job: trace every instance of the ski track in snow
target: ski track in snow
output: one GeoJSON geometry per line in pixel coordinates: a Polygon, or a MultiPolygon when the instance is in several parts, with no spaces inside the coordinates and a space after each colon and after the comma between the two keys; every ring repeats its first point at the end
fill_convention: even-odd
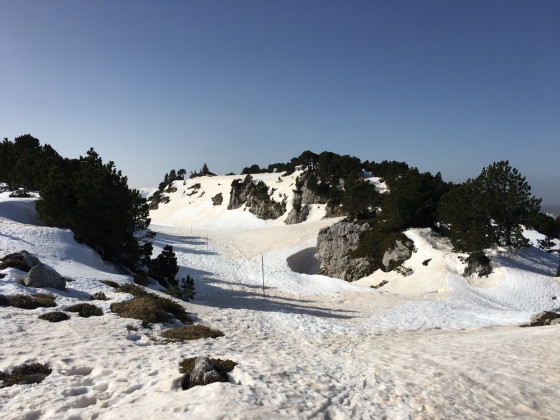
{"type": "MultiPolygon", "coordinates": [[[[33,219],[32,200],[17,202],[26,212],[14,211],[5,197],[0,206],[0,255],[25,249],[35,254],[46,264],[74,280],[64,292],[48,290],[57,295],[57,311],[90,293],[104,291],[111,300],[93,302],[104,309],[104,317],[79,318],[73,313],[71,320],[56,324],[36,319],[51,308],[26,309],[0,308],[1,348],[0,371],[25,362],[47,362],[54,372],[40,384],[0,388],[0,414],[4,419],[220,418],[265,419],[325,418],[330,419],[380,418],[399,419],[557,418],[559,407],[560,360],[558,327],[520,328],[516,325],[538,310],[557,310],[560,285],[550,274],[554,261],[536,249],[516,253],[498,252],[500,267],[494,276],[477,285],[452,271],[456,264],[445,245],[421,229],[408,232],[420,249],[408,263],[416,272],[408,279],[390,279],[395,291],[406,287],[419,292],[414,295],[378,290],[318,275],[297,274],[289,269],[286,258],[313,245],[315,236],[303,232],[296,242],[287,237],[263,245],[265,284],[263,297],[260,248],[249,251],[252,239],[268,233],[282,238],[282,231],[254,230],[252,236],[245,233],[211,232],[209,242],[201,231],[156,226],[155,255],[167,244],[173,245],[180,267],[179,277],[189,274],[195,278],[196,300],[185,305],[196,321],[225,332],[224,338],[165,344],[150,339],[171,325],[142,328],[136,320],[120,318],[109,311],[110,303],[130,298],[99,282],[104,279],[130,283],[130,277],[118,273],[89,248],[74,242],[72,232],[28,224],[33,219]],[[179,360],[203,354],[240,363],[231,374],[232,383],[221,383],[180,391],[179,360]],[[428,258],[433,258],[428,269],[421,264],[428,258]]],[[[0,294],[40,292],[14,283],[23,273],[9,268],[5,279],[0,279],[0,294]]],[[[375,273],[370,282],[375,283],[387,273],[375,273]]]]}

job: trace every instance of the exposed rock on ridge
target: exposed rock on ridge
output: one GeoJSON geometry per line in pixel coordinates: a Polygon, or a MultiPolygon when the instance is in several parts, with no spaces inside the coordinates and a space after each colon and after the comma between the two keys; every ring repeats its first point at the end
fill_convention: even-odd
{"type": "Polygon", "coordinates": [[[249,174],[242,183],[238,180],[233,181],[230,196],[230,200],[227,208],[230,210],[239,208],[245,205],[251,213],[262,219],[275,219],[283,215],[286,211],[286,205],[284,201],[280,203],[273,200],[268,193],[268,187],[261,181],[255,184],[252,180],[252,178],[249,174]]]}
{"type": "Polygon", "coordinates": [[[311,209],[310,204],[327,204],[327,198],[317,194],[308,188],[308,182],[306,181],[301,188],[294,191],[293,204],[293,208],[290,212],[285,222],[287,224],[294,224],[301,223],[307,220],[311,209]]]}

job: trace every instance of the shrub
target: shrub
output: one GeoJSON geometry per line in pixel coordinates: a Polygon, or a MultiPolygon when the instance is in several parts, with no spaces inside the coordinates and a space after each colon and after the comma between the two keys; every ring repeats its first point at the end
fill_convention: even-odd
{"type": "Polygon", "coordinates": [[[131,284],[127,284],[116,289],[119,292],[132,294],[136,299],[144,299],[142,301],[130,304],[130,308],[126,305],[120,305],[134,300],[115,304],[111,305],[111,310],[124,317],[139,319],[145,323],[158,322],[166,322],[169,318],[168,313],[172,313],[174,317],[182,322],[187,323],[191,322],[190,316],[182,305],[170,299],[162,297],[152,293],[149,293],[139,286],[131,284]],[[158,314],[153,321],[149,315],[142,315],[144,311],[143,307],[149,306],[158,312],[158,314]],[[136,316],[123,315],[124,312],[131,313],[137,313],[136,316]],[[161,315],[162,310],[165,316],[161,315]],[[116,310],[112,309],[115,305],[116,310]]]}
{"type": "Polygon", "coordinates": [[[39,316],[39,319],[45,320],[51,322],[59,322],[70,319],[70,318],[66,313],[58,311],[54,311],[56,312],[50,312],[39,316]]]}
{"type": "Polygon", "coordinates": [[[0,263],[0,270],[8,268],[15,268],[25,272],[29,272],[30,268],[26,262],[25,264],[23,257],[19,254],[10,254],[4,257],[3,257],[0,263]]]}
{"type": "Polygon", "coordinates": [[[146,286],[148,282],[147,278],[147,274],[143,271],[139,271],[135,273],[134,272],[133,278],[135,283],[140,285],[142,286],[146,286]]]}
{"type": "Polygon", "coordinates": [[[102,316],[103,314],[102,309],[94,305],[87,303],[82,303],[73,305],[65,309],[71,312],[78,312],[79,316],[82,317],[87,318],[91,316],[102,316]]]}
{"type": "Polygon", "coordinates": [[[375,223],[370,229],[363,232],[360,236],[360,241],[358,247],[349,253],[351,258],[367,258],[372,264],[372,271],[376,269],[381,269],[384,271],[390,271],[397,266],[387,268],[381,263],[385,252],[393,248],[397,240],[402,243],[406,243],[410,241],[404,233],[387,230],[382,223],[375,223]]]}
{"type": "Polygon", "coordinates": [[[14,367],[10,373],[4,372],[0,372],[0,380],[3,384],[3,387],[7,387],[19,384],[30,384],[42,382],[52,371],[47,365],[38,363],[33,363],[29,364],[24,364],[14,367]]]}
{"type": "Polygon", "coordinates": [[[195,295],[194,280],[190,275],[187,275],[187,278],[182,278],[179,284],[171,288],[167,288],[167,294],[180,299],[184,301],[188,302],[193,299],[195,295]]]}
{"type": "Polygon", "coordinates": [[[224,335],[221,331],[212,329],[203,325],[198,324],[194,325],[190,325],[183,328],[166,330],[162,334],[163,337],[168,339],[172,342],[181,342],[189,340],[201,339],[210,338],[216,338],[221,337],[224,335]]]}
{"type": "Polygon", "coordinates": [[[6,297],[8,301],[8,306],[16,307],[23,309],[35,309],[41,307],[55,307],[57,306],[55,302],[56,297],[54,295],[46,294],[35,294],[31,295],[21,294],[6,297]]]}
{"type": "Polygon", "coordinates": [[[161,308],[156,302],[156,301],[148,297],[136,297],[127,301],[111,304],[111,311],[122,317],[137,319],[142,321],[142,325],[146,326],[151,323],[162,322],[166,322],[170,319],[168,313],[161,308]]]}
{"type": "Polygon", "coordinates": [[[100,280],[100,282],[108,286],[115,288],[115,289],[120,287],[121,285],[118,283],[114,281],[108,280],[100,280]]]}
{"type": "Polygon", "coordinates": [[[0,306],[10,306],[9,303],[9,298],[4,295],[0,295],[0,306]]]}

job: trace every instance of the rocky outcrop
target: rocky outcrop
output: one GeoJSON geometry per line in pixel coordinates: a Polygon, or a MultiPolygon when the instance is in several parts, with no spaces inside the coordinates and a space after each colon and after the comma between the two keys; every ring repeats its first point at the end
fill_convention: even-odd
{"type": "Polygon", "coordinates": [[[306,181],[300,188],[294,191],[293,204],[293,208],[285,221],[286,224],[294,224],[301,223],[307,220],[311,209],[310,204],[326,204],[328,199],[314,192],[308,188],[308,182],[306,181]]]}
{"type": "Polygon", "coordinates": [[[382,263],[387,270],[390,270],[394,267],[399,265],[410,258],[412,254],[413,242],[410,240],[403,241],[399,240],[396,240],[392,248],[385,252],[382,259],[382,263]]]}
{"type": "Polygon", "coordinates": [[[366,258],[350,258],[349,253],[358,247],[360,238],[360,234],[371,227],[366,222],[362,224],[342,221],[330,227],[322,229],[319,233],[317,241],[317,255],[322,261],[320,270],[322,274],[343,279],[349,281],[353,281],[371,273],[372,269],[371,263],[366,258]]]}
{"type": "Polygon", "coordinates": [[[555,325],[560,323],[560,314],[553,312],[548,311],[544,311],[531,315],[530,320],[529,326],[536,326],[555,325]]]}
{"type": "Polygon", "coordinates": [[[285,221],[285,224],[297,224],[306,221],[309,215],[311,208],[309,205],[305,205],[298,210],[295,208],[293,208],[288,215],[288,216],[285,221]]]}
{"type": "Polygon", "coordinates": [[[228,210],[236,209],[245,205],[249,211],[259,218],[267,220],[270,219],[275,219],[283,215],[286,211],[286,205],[284,201],[280,203],[273,200],[268,193],[268,188],[264,182],[260,181],[256,184],[252,182],[252,178],[249,174],[243,182],[236,180],[233,181],[230,196],[230,201],[228,205],[228,210]]]}
{"type": "Polygon", "coordinates": [[[219,193],[213,197],[212,198],[213,205],[216,206],[222,205],[223,201],[223,194],[221,193],[219,193]]]}
{"type": "Polygon", "coordinates": [[[61,290],[65,290],[66,283],[65,279],[59,274],[55,271],[41,264],[36,266],[31,269],[23,280],[23,284],[28,287],[43,288],[53,288],[61,290]]]}

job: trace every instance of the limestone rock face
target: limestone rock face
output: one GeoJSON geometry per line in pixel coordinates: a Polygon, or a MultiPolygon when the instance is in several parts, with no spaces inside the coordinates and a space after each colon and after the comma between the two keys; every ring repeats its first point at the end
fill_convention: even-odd
{"type": "Polygon", "coordinates": [[[351,259],[348,254],[358,246],[361,233],[370,228],[369,224],[365,223],[362,224],[342,221],[330,227],[322,229],[319,233],[317,241],[317,254],[322,261],[320,270],[322,274],[350,281],[354,281],[371,273],[372,267],[370,262],[364,258],[359,258],[351,259]]]}
{"type": "Polygon", "coordinates": [[[227,208],[230,210],[239,208],[245,205],[249,211],[259,218],[266,220],[271,219],[275,219],[283,215],[286,211],[286,207],[285,202],[275,202],[270,196],[264,183],[260,183],[254,184],[250,178],[246,178],[243,182],[236,182],[232,183],[232,187],[230,195],[230,200],[227,208]]]}
{"type": "Polygon", "coordinates": [[[306,181],[303,185],[300,190],[295,191],[293,201],[295,206],[290,212],[285,222],[287,224],[294,224],[301,223],[307,220],[311,209],[310,204],[325,204],[328,200],[327,198],[317,194],[308,188],[308,182],[306,181]]]}
{"type": "Polygon", "coordinates": [[[405,241],[396,240],[393,248],[386,251],[383,256],[382,263],[385,267],[385,268],[389,269],[392,264],[399,264],[404,261],[408,260],[411,256],[411,247],[413,246],[413,242],[409,240],[405,241]]]}
{"type": "Polygon", "coordinates": [[[294,208],[292,209],[288,215],[287,219],[285,221],[286,224],[296,224],[301,223],[307,220],[308,217],[311,209],[309,205],[303,205],[299,211],[298,211],[294,208]]]}
{"type": "Polygon", "coordinates": [[[61,290],[65,290],[66,283],[65,279],[59,274],[55,271],[41,264],[32,268],[27,274],[23,281],[24,285],[28,287],[45,288],[53,288],[61,290]]]}

